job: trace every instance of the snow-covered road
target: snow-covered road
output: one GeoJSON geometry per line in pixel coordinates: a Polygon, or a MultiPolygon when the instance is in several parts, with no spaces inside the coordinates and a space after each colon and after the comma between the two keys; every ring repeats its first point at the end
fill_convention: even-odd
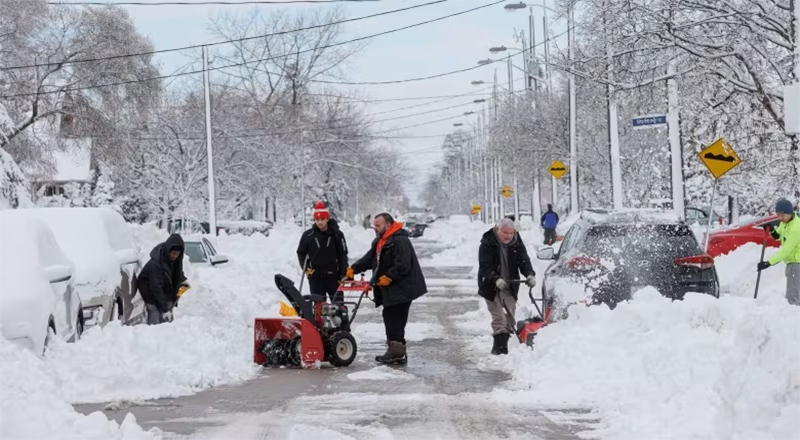
{"type": "MultiPolygon", "coordinates": [[[[480,337],[474,327],[459,325],[462,316],[479,311],[479,301],[472,282],[468,279],[472,266],[423,267],[431,287],[428,295],[413,304],[407,332],[410,362],[406,367],[377,367],[372,358],[384,349],[380,313],[369,305],[361,311],[353,329],[359,344],[359,357],[351,367],[337,369],[325,367],[318,370],[266,369],[257,377],[239,385],[215,388],[190,396],[152,401],[120,411],[106,411],[107,415],[121,421],[127,412],[133,413],[142,428],[158,427],[165,432],[165,438],[310,439],[501,439],[569,439],[590,426],[592,416],[580,423],[557,424],[545,415],[549,409],[523,403],[507,404],[490,397],[500,390],[512,391],[511,375],[496,369],[488,368],[481,362],[490,346],[488,320],[480,337]],[[482,340],[482,350],[473,346],[476,339],[482,340]]],[[[418,241],[414,244],[423,257],[442,247],[438,242],[418,241]]],[[[587,409],[562,407],[559,412],[585,416],[587,409]]],[[[87,413],[103,409],[104,405],[79,405],[77,410],[87,413]]]]}

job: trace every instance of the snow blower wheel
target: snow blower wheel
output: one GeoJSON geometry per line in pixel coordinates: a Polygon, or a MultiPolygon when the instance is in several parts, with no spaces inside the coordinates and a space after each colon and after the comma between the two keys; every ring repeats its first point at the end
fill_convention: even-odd
{"type": "Polygon", "coordinates": [[[370,285],[366,280],[348,280],[340,284],[337,296],[344,300],[327,303],[325,295],[302,295],[291,280],[277,273],[275,280],[277,287],[289,301],[297,316],[288,316],[280,318],[256,318],[254,325],[254,363],[266,366],[288,366],[308,368],[317,367],[321,361],[326,361],[336,367],[348,366],[353,362],[357,354],[357,345],[355,339],[350,332],[350,327],[356,316],[362,300],[369,295],[370,285]],[[346,292],[357,293],[358,297],[348,302],[346,292]],[[352,311],[348,310],[348,306],[352,307],[352,311]]]}
{"type": "Polygon", "coordinates": [[[329,339],[326,348],[326,358],[334,367],[340,367],[349,366],[354,360],[357,354],[357,345],[355,340],[351,333],[342,331],[333,334],[329,339]]]}

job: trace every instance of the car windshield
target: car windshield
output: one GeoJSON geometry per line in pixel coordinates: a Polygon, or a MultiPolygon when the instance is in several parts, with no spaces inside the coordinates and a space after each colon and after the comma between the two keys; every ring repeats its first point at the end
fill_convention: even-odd
{"type": "Polygon", "coordinates": [[[185,242],[185,254],[188,256],[191,263],[206,262],[206,257],[200,242],[185,242]]]}
{"type": "Polygon", "coordinates": [[[589,230],[584,241],[580,246],[580,252],[594,256],[616,259],[620,258],[650,260],[672,259],[701,254],[700,248],[690,229],[684,225],[660,225],[644,224],[642,225],[598,225],[589,230]]]}

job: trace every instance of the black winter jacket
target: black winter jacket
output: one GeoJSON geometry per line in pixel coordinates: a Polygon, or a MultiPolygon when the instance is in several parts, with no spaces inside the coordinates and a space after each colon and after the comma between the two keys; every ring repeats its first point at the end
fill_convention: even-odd
{"type": "Polygon", "coordinates": [[[427,286],[407,230],[401,228],[387,239],[382,248],[379,262],[375,254],[379,238],[374,240],[369,251],[351,266],[356,274],[370,269],[373,271],[371,282],[373,286],[376,306],[391,306],[412,301],[427,293],[427,286]],[[392,280],[391,285],[384,287],[377,287],[377,281],[383,274],[392,280]]]}
{"type": "MultiPolygon", "coordinates": [[[[479,262],[478,279],[479,295],[490,301],[495,300],[495,282],[500,277],[501,269],[500,245],[494,230],[491,229],[482,235],[479,250],[479,262]]],[[[523,276],[535,275],[528,253],[519,233],[515,233],[515,242],[508,247],[508,261],[511,280],[520,280],[520,271],[523,276]]],[[[517,300],[518,296],[519,283],[509,285],[512,296],[517,300]]]]}
{"type": "Polygon", "coordinates": [[[180,257],[173,262],[169,260],[168,251],[174,247],[184,248],[184,242],[179,234],[171,234],[165,242],[154,247],[150,254],[151,258],[139,274],[137,285],[145,303],[155,305],[162,314],[172,309],[177,299],[177,293],[181,284],[186,280],[182,266],[184,254],[182,250],[180,257]]]}
{"type": "Polygon", "coordinates": [[[297,254],[300,267],[304,266],[306,257],[308,257],[308,268],[315,270],[310,277],[320,278],[324,277],[340,279],[344,277],[348,264],[348,251],[345,236],[332,218],[328,223],[327,231],[322,231],[315,225],[310,229],[304,232],[297,249],[297,254]]]}

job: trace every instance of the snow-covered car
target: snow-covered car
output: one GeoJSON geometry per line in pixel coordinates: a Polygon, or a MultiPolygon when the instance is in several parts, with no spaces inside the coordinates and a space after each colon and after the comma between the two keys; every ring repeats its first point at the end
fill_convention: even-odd
{"type": "Polygon", "coordinates": [[[144,302],[135,289],[136,275],[140,269],[138,250],[130,229],[120,214],[109,208],[73,208],[39,208],[18,210],[21,215],[43,221],[53,232],[57,242],[74,265],[74,285],[83,302],[86,326],[103,325],[111,321],[119,320],[128,326],[145,322],[144,302]]]}
{"type": "Polygon", "coordinates": [[[270,222],[265,221],[243,220],[234,221],[228,220],[221,220],[217,222],[217,230],[223,230],[228,234],[240,234],[248,236],[259,233],[265,236],[269,236],[270,230],[274,225],[270,222]]]}
{"type": "Polygon", "coordinates": [[[558,299],[569,296],[570,285],[580,285],[578,291],[590,293],[592,303],[604,303],[613,307],[619,302],[629,300],[633,293],[646,286],[653,286],[664,296],[673,299],[683,299],[688,292],[704,293],[715,297],[719,297],[719,284],[713,258],[704,252],[687,223],[670,212],[655,210],[634,210],[612,211],[588,210],[583,212],[567,233],[557,254],[552,247],[543,247],[538,250],[537,257],[542,260],[554,260],[545,273],[542,289],[545,297],[558,299]]]}
{"type": "Polygon", "coordinates": [[[41,355],[52,338],[57,337],[69,342],[74,342],[80,338],[84,325],[81,300],[73,285],[73,265],[61,249],[49,228],[42,222],[18,214],[17,210],[2,210],[0,214],[0,298],[0,331],[5,338],[41,355]]]}
{"type": "Polygon", "coordinates": [[[185,249],[184,253],[187,258],[188,256],[190,264],[204,264],[214,266],[220,264],[226,263],[230,260],[225,255],[217,253],[216,249],[207,238],[199,236],[189,236],[184,238],[185,249]]]}

